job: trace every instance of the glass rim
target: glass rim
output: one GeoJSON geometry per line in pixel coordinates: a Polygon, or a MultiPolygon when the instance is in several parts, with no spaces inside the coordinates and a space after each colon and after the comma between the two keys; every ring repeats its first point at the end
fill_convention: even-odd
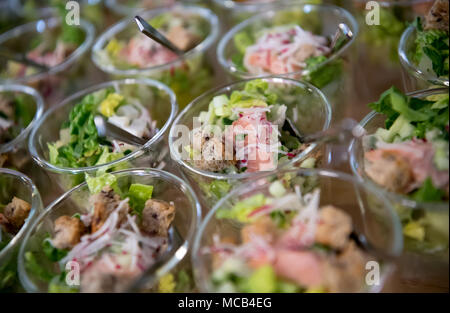
{"type": "MultiPolygon", "coordinates": [[[[360,165],[356,151],[356,144],[357,140],[354,139],[350,144],[348,151],[350,152],[349,159],[351,169],[353,173],[360,181],[369,182],[378,190],[389,197],[393,201],[413,209],[424,208],[431,210],[442,211],[449,211],[449,202],[424,202],[416,201],[405,195],[392,192],[385,189],[378,185],[364,173],[360,173],[359,169],[360,165]]],[[[437,94],[448,93],[448,88],[434,88],[432,89],[428,89],[416,91],[409,94],[409,96],[419,98],[437,94]]],[[[377,116],[383,116],[383,114],[373,111],[372,111],[362,119],[359,124],[364,128],[377,116]]]]}
{"type": "Polygon", "coordinates": [[[4,144],[0,144],[0,154],[9,152],[17,146],[20,142],[25,141],[28,135],[34,127],[34,126],[42,116],[44,109],[44,101],[42,97],[37,90],[31,87],[25,85],[13,84],[5,84],[0,86],[0,93],[7,92],[17,92],[21,93],[26,94],[32,97],[34,101],[36,106],[36,110],[35,114],[33,118],[27,126],[21,131],[19,135],[12,140],[4,144]]]}
{"type": "MultiPolygon", "coordinates": [[[[246,82],[255,80],[255,78],[250,78],[214,88],[196,98],[183,109],[178,115],[173,123],[169,132],[169,144],[170,154],[173,160],[180,166],[187,169],[192,173],[205,177],[222,180],[229,179],[243,179],[251,177],[257,177],[267,172],[262,172],[229,174],[217,173],[198,169],[181,158],[179,152],[174,149],[175,127],[179,124],[180,120],[201,101],[208,98],[212,99],[213,96],[231,89],[235,86],[246,82]]],[[[325,130],[328,129],[331,123],[332,115],[332,108],[328,99],[321,90],[310,83],[289,78],[271,75],[269,76],[258,78],[266,81],[281,82],[286,82],[312,90],[312,93],[318,95],[323,102],[326,112],[325,122],[321,130],[325,130]]],[[[293,164],[301,160],[314,151],[314,150],[320,146],[316,143],[311,143],[307,148],[284,164],[280,165],[279,169],[293,164]]]]}
{"type": "MultiPolygon", "coordinates": [[[[222,8],[224,8],[234,10],[243,10],[250,11],[254,10],[261,9],[261,6],[272,5],[279,5],[286,2],[285,0],[267,0],[256,2],[244,2],[240,3],[233,0],[213,0],[214,3],[222,8]]],[[[291,1],[293,0],[289,0],[287,1],[291,1]]]]}
{"type": "Polygon", "coordinates": [[[115,80],[101,83],[82,90],[75,93],[63,100],[58,104],[53,106],[48,110],[44,114],[38,121],[36,126],[32,130],[28,142],[28,148],[31,155],[35,162],[39,164],[42,168],[58,173],[64,173],[77,174],[112,166],[120,163],[140,156],[153,145],[157,143],[163,136],[173,121],[178,111],[178,106],[175,94],[168,86],[158,81],[147,78],[127,78],[120,80],[115,80]],[[108,163],[100,164],[88,167],[71,168],[67,167],[60,167],[52,164],[42,155],[38,152],[36,147],[38,132],[52,113],[63,108],[69,103],[91,93],[111,86],[120,85],[132,85],[139,84],[154,87],[165,92],[169,96],[171,105],[171,111],[169,116],[159,131],[142,146],[121,158],[108,163]]]}
{"type": "Polygon", "coordinates": [[[21,180],[28,189],[28,190],[31,195],[31,208],[27,218],[22,226],[19,231],[4,248],[0,250],[0,260],[12,249],[20,243],[24,237],[30,224],[38,212],[43,206],[41,197],[38,189],[30,178],[24,174],[15,170],[10,169],[6,168],[0,168],[0,176],[4,175],[8,176],[12,176],[16,179],[21,180]]]}
{"type": "MultiPolygon", "coordinates": [[[[394,252],[391,256],[400,256],[403,250],[403,240],[402,229],[400,221],[396,214],[394,209],[391,204],[375,186],[371,182],[367,183],[363,182],[353,175],[338,171],[327,169],[315,169],[297,168],[295,169],[287,169],[280,171],[275,171],[269,172],[258,178],[270,177],[270,176],[296,172],[297,175],[314,176],[333,178],[346,181],[376,195],[384,203],[385,207],[389,212],[393,224],[394,244],[394,252]]],[[[191,254],[191,260],[194,270],[194,278],[196,285],[200,288],[202,292],[207,292],[204,281],[198,276],[196,268],[199,268],[200,258],[196,257],[199,253],[204,232],[209,223],[214,219],[215,214],[228,200],[246,193],[255,188],[254,182],[247,182],[240,187],[234,189],[218,201],[206,215],[200,224],[198,231],[195,236],[191,254]]],[[[393,265],[388,259],[386,269],[388,273],[393,270],[393,265]]],[[[380,284],[380,287],[376,287],[371,292],[379,292],[383,284],[380,284]]],[[[361,211],[360,200],[358,200],[358,206],[361,211]]]]}
{"type": "Polygon", "coordinates": [[[408,56],[408,52],[406,48],[408,41],[413,36],[416,34],[416,28],[414,25],[410,25],[403,33],[400,39],[398,47],[398,54],[402,65],[407,71],[409,73],[416,78],[423,81],[434,84],[449,87],[449,79],[442,77],[438,77],[434,74],[426,73],[419,68],[408,56]]]}
{"type": "MultiPolygon", "coordinates": [[[[116,14],[118,15],[125,16],[132,15],[136,13],[141,11],[148,10],[148,9],[140,7],[127,6],[125,3],[125,5],[116,0],[104,0],[106,7],[116,14]]],[[[160,5],[152,8],[150,9],[155,9],[167,6],[169,5],[162,4],[160,5]]]]}
{"type": "MultiPolygon", "coordinates": [[[[80,23],[79,27],[85,32],[85,38],[82,44],[77,47],[64,61],[50,68],[46,71],[39,72],[31,75],[12,79],[0,79],[0,82],[27,83],[38,81],[48,76],[57,74],[63,71],[76,62],[89,48],[94,40],[95,32],[94,26],[89,22],[80,18],[80,23]]],[[[56,17],[47,17],[18,26],[4,33],[0,34],[0,43],[25,34],[36,29],[37,24],[44,22],[51,28],[55,27],[61,24],[60,18],[56,17]]]]}
{"type": "MultiPolygon", "coordinates": [[[[161,179],[176,184],[184,193],[189,200],[193,200],[191,209],[193,214],[191,223],[187,234],[182,243],[175,251],[171,252],[172,256],[161,265],[152,275],[157,276],[162,276],[174,268],[187,254],[190,248],[197,227],[201,220],[201,206],[195,193],[192,189],[189,184],[173,174],[169,172],[162,170],[150,168],[133,168],[112,172],[111,175],[119,175],[119,177],[130,176],[151,176],[157,179],[161,179]]],[[[73,192],[75,192],[87,186],[87,182],[83,182],[64,193],[48,205],[32,224],[26,233],[19,250],[18,259],[18,271],[20,280],[25,289],[29,292],[38,292],[38,288],[31,281],[28,276],[25,266],[24,257],[25,253],[26,243],[31,237],[33,230],[40,225],[48,214],[58,205],[69,199],[73,192]]],[[[131,288],[140,282],[142,278],[148,275],[148,271],[153,269],[151,267],[142,274],[140,279],[138,279],[132,284],[131,288]]]]}
{"type": "MultiPolygon", "coordinates": [[[[323,8],[332,11],[339,12],[339,14],[347,19],[350,23],[349,27],[353,33],[353,38],[319,65],[319,67],[324,67],[344,54],[355,41],[359,32],[359,27],[357,21],[351,13],[344,9],[335,5],[321,4],[311,4],[305,3],[287,2],[285,3],[280,3],[277,7],[256,15],[236,25],[229,30],[218,43],[216,53],[217,59],[221,67],[229,74],[243,78],[254,78],[264,76],[270,74],[257,75],[259,74],[252,74],[247,71],[242,71],[234,67],[225,56],[225,50],[228,45],[233,39],[236,34],[253,23],[260,20],[273,18],[274,15],[280,12],[285,11],[292,7],[297,8],[323,8]]],[[[306,75],[309,73],[306,69],[298,71],[281,74],[278,76],[306,75]]]]}
{"type": "MultiPolygon", "coordinates": [[[[377,1],[381,6],[382,7],[388,7],[399,6],[406,7],[411,6],[417,4],[430,3],[434,1],[435,0],[398,0],[394,2],[395,1],[387,0],[379,0],[377,1]]],[[[353,0],[360,4],[364,4],[370,1],[371,0],[353,0]]]]}
{"type": "Polygon", "coordinates": [[[204,38],[202,42],[181,56],[170,62],[145,68],[133,69],[117,69],[113,64],[103,64],[99,61],[98,52],[102,51],[107,41],[134,22],[130,16],[124,18],[104,31],[96,40],[91,50],[91,59],[96,66],[104,72],[114,75],[134,76],[139,75],[150,75],[154,72],[157,72],[169,69],[172,67],[177,66],[183,62],[204,52],[214,43],[219,34],[219,21],[217,16],[209,9],[194,5],[177,4],[172,6],[153,9],[139,12],[139,16],[144,18],[159,15],[167,12],[174,11],[185,13],[187,12],[196,14],[208,21],[211,27],[210,33],[204,38]]]}

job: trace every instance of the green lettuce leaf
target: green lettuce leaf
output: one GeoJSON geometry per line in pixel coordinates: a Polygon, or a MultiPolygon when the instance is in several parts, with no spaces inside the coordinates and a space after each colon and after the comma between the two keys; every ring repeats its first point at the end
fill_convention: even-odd
{"type": "Polygon", "coordinates": [[[130,199],[130,204],[133,209],[136,213],[140,215],[142,211],[145,206],[145,202],[149,199],[151,199],[153,191],[153,187],[152,185],[148,185],[140,184],[134,183],[136,184],[131,184],[129,190],[128,194],[130,199]]]}
{"type": "Polygon", "coordinates": [[[412,199],[419,202],[432,202],[441,201],[445,196],[445,192],[435,187],[434,186],[432,182],[431,178],[427,178],[424,182],[422,186],[415,192],[412,195],[412,199]]]}

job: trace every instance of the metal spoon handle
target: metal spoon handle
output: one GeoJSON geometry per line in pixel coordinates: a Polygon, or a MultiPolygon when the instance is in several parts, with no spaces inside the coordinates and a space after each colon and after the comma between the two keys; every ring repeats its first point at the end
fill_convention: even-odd
{"type": "Polygon", "coordinates": [[[184,54],[184,52],[176,47],[173,43],[169,40],[157,30],[149,24],[142,18],[139,16],[135,16],[135,20],[141,32],[150,38],[154,40],[175,53],[180,56],[184,54]]]}
{"type": "Polygon", "coordinates": [[[110,137],[123,142],[129,144],[137,146],[141,146],[145,144],[147,140],[136,136],[121,128],[113,124],[108,122],[101,116],[97,115],[94,119],[94,122],[96,126],[98,133],[100,137],[110,137]]]}

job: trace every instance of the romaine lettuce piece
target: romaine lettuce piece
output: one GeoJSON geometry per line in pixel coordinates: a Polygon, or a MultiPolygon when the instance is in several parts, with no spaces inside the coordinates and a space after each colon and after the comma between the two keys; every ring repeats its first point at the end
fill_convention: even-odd
{"type": "Polygon", "coordinates": [[[135,183],[136,184],[131,184],[129,190],[128,194],[130,198],[131,206],[135,212],[136,211],[139,215],[141,213],[145,205],[145,202],[149,199],[151,199],[154,187],[151,185],[147,185],[135,183]]]}
{"type": "Polygon", "coordinates": [[[91,194],[95,194],[101,191],[103,187],[108,186],[112,187],[113,188],[116,186],[117,182],[117,178],[113,174],[107,173],[105,173],[101,175],[96,177],[89,176],[88,174],[85,175],[85,179],[91,194]]]}
{"type": "Polygon", "coordinates": [[[251,293],[272,293],[276,291],[277,287],[277,278],[274,270],[271,265],[265,265],[260,267],[253,272],[248,279],[246,283],[245,291],[251,293]]]}
{"type": "Polygon", "coordinates": [[[216,218],[222,218],[235,219],[241,222],[250,222],[249,214],[256,209],[261,207],[266,204],[266,197],[262,194],[256,194],[241,201],[235,204],[232,209],[219,209],[216,213],[216,218]]]}

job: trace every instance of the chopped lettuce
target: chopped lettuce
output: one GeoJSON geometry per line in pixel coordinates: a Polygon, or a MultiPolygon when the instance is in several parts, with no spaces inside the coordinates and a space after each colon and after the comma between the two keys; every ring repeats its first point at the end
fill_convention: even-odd
{"type": "Polygon", "coordinates": [[[243,31],[236,34],[233,39],[235,46],[237,49],[241,54],[245,54],[246,50],[249,46],[253,45],[255,41],[249,33],[245,31],[243,31]]]}
{"type": "Polygon", "coordinates": [[[117,57],[122,49],[123,49],[124,45],[123,43],[119,41],[115,38],[111,39],[113,40],[110,40],[105,49],[112,57],[117,57]]]}
{"type": "Polygon", "coordinates": [[[415,41],[416,45],[416,50],[414,56],[415,61],[419,64],[427,63],[423,58],[427,58],[431,61],[432,69],[438,77],[448,77],[449,73],[449,36],[448,32],[434,29],[426,30],[423,29],[420,17],[418,17],[415,23],[417,31],[417,36],[415,41]]]}
{"type": "Polygon", "coordinates": [[[62,129],[69,129],[70,141],[60,146],[53,143],[48,145],[51,152],[50,162],[55,165],[63,167],[68,167],[75,168],[92,166],[97,164],[100,156],[104,151],[101,145],[103,142],[99,136],[94,121],[94,117],[97,111],[99,104],[113,91],[110,89],[104,89],[97,92],[87,95],[77,104],[73,107],[69,115],[69,120],[62,125],[62,129]]]}
{"type": "MultiPolygon", "coordinates": [[[[107,88],[87,95],[77,104],[73,107],[69,115],[69,119],[61,125],[60,137],[59,141],[52,143],[48,143],[49,155],[49,159],[50,163],[57,166],[75,168],[86,167],[104,164],[112,162],[124,157],[124,153],[118,152],[111,152],[112,148],[110,143],[104,139],[99,137],[94,121],[95,115],[99,112],[107,117],[112,115],[117,108],[123,103],[123,96],[114,92],[112,88],[107,88]]],[[[126,164],[122,163],[114,167],[114,170],[122,169],[126,164]]],[[[108,169],[103,167],[96,176],[105,173],[108,169]]]]}
{"type": "MultiPolygon", "coordinates": [[[[118,152],[110,152],[108,147],[107,146],[103,146],[102,152],[100,156],[95,165],[99,165],[109,163],[117,160],[123,157],[124,157],[124,153],[118,152]]],[[[114,165],[114,170],[117,170],[124,169],[124,165],[123,164],[119,164],[115,166],[114,165]]],[[[97,175],[97,176],[102,174],[106,172],[108,169],[106,168],[102,168],[98,170],[97,175]]]]}
{"type": "Polygon", "coordinates": [[[91,193],[91,194],[95,194],[99,192],[106,186],[111,186],[113,189],[117,184],[117,178],[113,174],[107,173],[105,173],[101,175],[96,177],[92,177],[87,174],[85,176],[86,182],[91,193]]]}
{"type": "Polygon", "coordinates": [[[35,275],[35,276],[44,281],[49,281],[52,279],[53,275],[40,265],[36,258],[35,253],[29,251],[25,253],[25,265],[26,269],[35,275]]]}
{"type": "Polygon", "coordinates": [[[435,154],[433,158],[434,163],[437,169],[440,170],[449,170],[449,142],[444,140],[438,140],[432,143],[435,150],[435,154]]]}
{"type": "Polygon", "coordinates": [[[160,14],[154,17],[150,20],[150,24],[155,28],[158,29],[163,27],[164,25],[169,23],[173,18],[172,14],[168,13],[162,13],[164,14],[160,14]]]}
{"type": "Polygon", "coordinates": [[[443,198],[445,197],[445,192],[435,187],[434,186],[432,182],[431,178],[427,178],[419,189],[412,194],[412,198],[416,201],[423,202],[428,202],[439,201],[443,198]]]}
{"type": "Polygon", "coordinates": [[[277,278],[274,270],[271,265],[264,265],[255,270],[250,276],[246,282],[246,292],[253,293],[274,293],[277,289],[277,278]]]}
{"type": "Polygon", "coordinates": [[[227,293],[233,292],[250,293],[274,293],[278,292],[285,293],[292,293],[301,292],[304,290],[297,285],[280,279],[276,274],[272,266],[268,264],[263,265],[254,270],[250,269],[243,261],[237,258],[230,257],[225,260],[220,267],[213,272],[212,278],[212,282],[216,287],[216,291],[227,293]]]}
{"type": "Polygon", "coordinates": [[[53,246],[50,239],[50,235],[48,235],[48,236],[42,243],[42,248],[44,253],[50,261],[55,262],[59,261],[67,255],[68,251],[63,249],[59,249],[53,246]]]}
{"type": "Polygon", "coordinates": [[[223,122],[228,121],[232,123],[237,117],[232,111],[233,108],[241,108],[264,107],[275,104],[277,99],[277,95],[269,90],[269,83],[260,79],[256,79],[246,83],[243,91],[233,91],[229,98],[227,95],[220,95],[213,98],[209,105],[208,112],[206,115],[201,116],[201,120],[210,124],[214,124],[215,120],[218,119],[222,120],[223,122]]]}
{"type": "Polygon", "coordinates": [[[342,72],[343,65],[341,60],[336,60],[325,65],[322,64],[327,61],[327,57],[322,55],[323,56],[311,57],[306,60],[306,66],[305,70],[309,72],[304,78],[319,88],[322,88],[338,78],[342,72]]]}
{"type": "Polygon", "coordinates": [[[256,209],[261,207],[266,204],[266,197],[262,194],[256,194],[236,203],[231,209],[225,209],[221,208],[216,211],[216,217],[220,219],[224,218],[231,219],[235,219],[241,222],[247,222],[251,219],[247,216],[251,213],[256,209]]]}
{"type": "Polygon", "coordinates": [[[53,277],[50,282],[48,286],[48,292],[51,293],[76,293],[79,291],[78,288],[67,285],[66,281],[66,277],[67,273],[65,271],[58,275],[53,277]]]}
{"type": "MultiPolygon", "coordinates": [[[[383,93],[378,101],[368,105],[374,110],[386,116],[385,126],[388,131],[383,133],[383,139],[387,142],[393,142],[396,137],[404,140],[416,137],[420,139],[424,139],[427,132],[435,129],[442,130],[448,125],[449,119],[448,113],[449,107],[448,97],[443,97],[428,99],[423,99],[408,97],[402,94],[397,88],[393,87],[383,93]],[[434,102],[433,99],[439,99],[434,102]]],[[[440,137],[448,140],[448,132],[440,131],[440,137]]]]}
{"type": "Polygon", "coordinates": [[[131,206],[136,213],[140,214],[145,206],[146,201],[152,197],[153,189],[154,189],[152,185],[147,185],[135,183],[136,184],[131,184],[128,193],[130,200],[130,202],[131,206]]]}
{"type": "Polygon", "coordinates": [[[229,191],[231,189],[231,185],[226,181],[220,180],[214,180],[210,185],[210,189],[213,194],[219,199],[226,195],[229,191]]]}

